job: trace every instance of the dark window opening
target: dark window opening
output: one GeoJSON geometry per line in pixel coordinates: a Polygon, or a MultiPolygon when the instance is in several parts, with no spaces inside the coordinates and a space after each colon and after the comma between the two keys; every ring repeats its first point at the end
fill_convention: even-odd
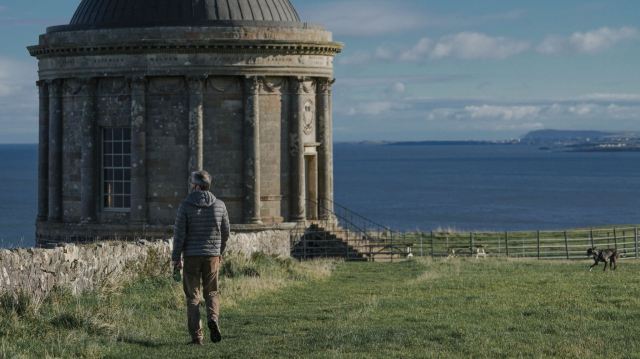
{"type": "Polygon", "coordinates": [[[131,128],[103,128],[103,159],[102,163],[103,177],[103,208],[117,210],[129,210],[131,206],[131,128]]]}

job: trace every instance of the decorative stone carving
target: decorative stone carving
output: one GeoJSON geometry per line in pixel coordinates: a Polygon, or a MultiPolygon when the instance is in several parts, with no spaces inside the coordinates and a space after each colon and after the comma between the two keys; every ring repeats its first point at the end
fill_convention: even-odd
{"type": "Polygon", "coordinates": [[[304,103],[303,124],[303,131],[305,135],[310,135],[313,133],[315,113],[314,109],[314,105],[312,101],[309,100],[304,103]]]}
{"type": "Polygon", "coordinates": [[[207,86],[218,92],[223,93],[239,93],[241,90],[241,84],[238,78],[236,77],[222,76],[217,77],[209,77],[207,82],[207,86]]]}
{"type": "Polygon", "coordinates": [[[66,96],[75,96],[81,93],[85,88],[88,80],[87,79],[81,80],[83,79],[69,79],[65,81],[64,80],[63,91],[63,95],[66,96]]]}
{"type": "Polygon", "coordinates": [[[284,86],[285,86],[286,81],[284,78],[268,77],[267,77],[262,80],[263,84],[262,88],[264,92],[268,94],[281,93],[284,86]]]}

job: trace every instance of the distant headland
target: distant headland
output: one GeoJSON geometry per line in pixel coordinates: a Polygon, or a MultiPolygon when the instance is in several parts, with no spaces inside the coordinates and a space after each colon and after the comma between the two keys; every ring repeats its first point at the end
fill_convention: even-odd
{"type": "Polygon", "coordinates": [[[437,140],[415,141],[362,141],[355,144],[368,145],[407,146],[437,146],[452,145],[461,146],[472,145],[476,146],[481,145],[520,145],[537,146],[542,150],[569,152],[640,152],[640,132],[629,131],[617,132],[610,132],[587,130],[562,130],[547,129],[529,132],[518,139],[496,140],[437,140]]]}

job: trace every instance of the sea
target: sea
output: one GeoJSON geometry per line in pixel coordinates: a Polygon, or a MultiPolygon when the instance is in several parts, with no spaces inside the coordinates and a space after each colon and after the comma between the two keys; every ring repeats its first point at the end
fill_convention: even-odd
{"type": "MultiPolygon", "coordinates": [[[[335,201],[339,204],[373,221],[397,230],[425,231],[441,229],[484,231],[551,230],[640,223],[640,152],[566,152],[542,150],[535,146],[454,144],[397,146],[389,145],[336,143],[334,149],[335,201]]],[[[28,247],[34,244],[35,221],[37,205],[37,145],[0,145],[0,247],[28,247]]]]}

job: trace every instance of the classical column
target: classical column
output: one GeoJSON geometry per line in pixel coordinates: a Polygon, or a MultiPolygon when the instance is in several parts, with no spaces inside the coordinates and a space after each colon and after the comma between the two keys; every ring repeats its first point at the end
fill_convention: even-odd
{"type": "Polygon", "coordinates": [[[47,81],[38,81],[37,85],[39,89],[39,139],[38,162],[38,210],[37,221],[46,221],[48,216],[48,180],[49,174],[48,170],[49,164],[49,91],[49,85],[47,81]]]}
{"type": "Polygon", "coordinates": [[[318,140],[320,144],[318,156],[319,158],[319,192],[320,214],[320,219],[330,219],[334,210],[333,201],[334,197],[333,174],[333,148],[331,98],[331,87],[335,80],[323,79],[319,79],[317,86],[317,126],[318,140]]]}
{"type": "Polygon", "coordinates": [[[205,77],[201,76],[187,78],[189,93],[189,148],[190,152],[189,167],[189,171],[198,171],[203,169],[203,117],[204,85],[205,77]]]}
{"type": "Polygon", "coordinates": [[[83,103],[81,129],[82,135],[81,160],[81,217],[83,223],[91,223],[96,221],[96,200],[99,192],[96,190],[97,176],[97,169],[96,165],[97,161],[96,114],[96,79],[87,79],[84,84],[85,88],[85,92],[83,96],[83,103]]]}
{"type": "Polygon", "coordinates": [[[146,143],[146,77],[135,77],[130,79],[131,91],[131,126],[132,130],[131,145],[131,205],[130,220],[132,224],[146,224],[147,208],[146,143]]]}
{"type": "Polygon", "coordinates": [[[245,222],[252,224],[261,224],[260,206],[261,202],[260,173],[260,127],[259,104],[259,96],[261,85],[261,80],[257,77],[253,76],[245,78],[245,91],[244,99],[245,103],[244,118],[244,182],[244,191],[245,197],[244,202],[245,222]]]}
{"type": "Polygon", "coordinates": [[[50,86],[49,93],[49,173],[48,218],[50,222],[61,222],[62,218],[62,147],[63,143],[62,132],[62,80],[53,80],[50,86]]]}
{"type": "Polygon", "coordinates": [[[304,147],[304,127],[302,123],[304,114],[304,97],[305,91],[304,86],[305,78],[294,78],[292,81],[292,106],[291,129],[290,139],[291,153],[291,221],[304,221],[306,218],[305,170],[304,147]]]}

